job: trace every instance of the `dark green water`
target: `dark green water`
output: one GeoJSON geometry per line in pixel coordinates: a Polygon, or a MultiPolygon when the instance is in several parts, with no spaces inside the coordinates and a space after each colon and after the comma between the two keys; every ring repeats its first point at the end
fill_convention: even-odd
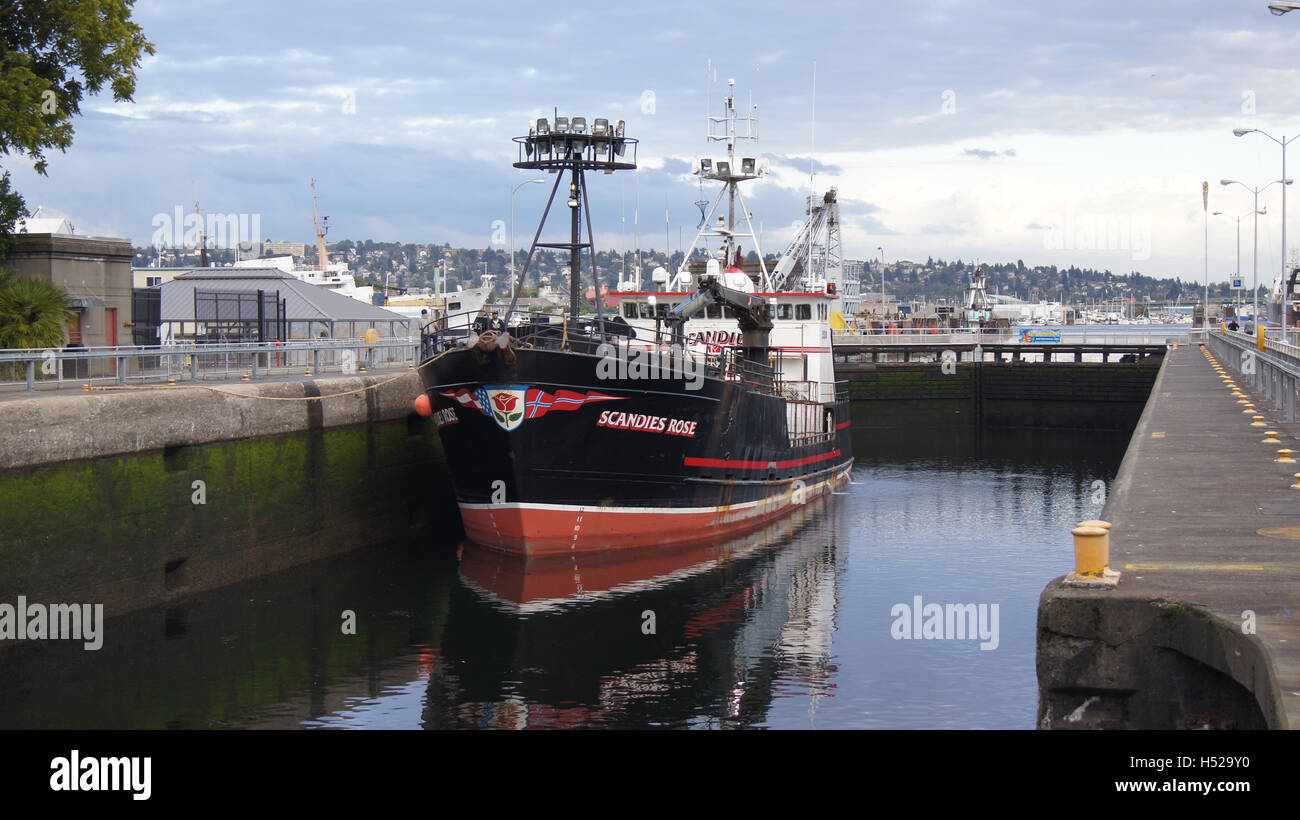
{"type": "Polygon", "coordinates": [[[854,485],[776,525],[729,543],[626,558],[590,556],[531,566],[458,544],[450,533],[425,533],[108,621],[103,650],[89,653],[65,642],[30,642],[0,649],[0,728],[322,727],[382,728],[521,727],[1033,728],[1037,701],[1034,668],[1036,605],[1042,587],[1071,566],[1070,526],[1101,512],[1098,480],[1110,486],[1129,434],[1025,431],[976,432],[963,428],[913,433],[894,429],[856,436],[854,485]],[[893,609],[917,597],[927,603],[998,606],[996,648],[980,649],[980,639],[900,639],[893,609]],[[344,634],[345,610],[355,614],[356,634],[344,634]]]}

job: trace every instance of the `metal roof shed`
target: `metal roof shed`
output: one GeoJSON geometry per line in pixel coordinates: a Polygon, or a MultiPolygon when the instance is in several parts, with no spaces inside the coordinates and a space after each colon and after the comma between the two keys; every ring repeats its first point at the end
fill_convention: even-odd
{"type": "Polygon", "coordinates": [[[198,336],[202,322],[196,315],[195,292],[241,294],[277,294],[283,302],[288,339],[317,338],[323,333],[330,338],[361,338],[370,327],[376,329],[381,337],[402,338],[410,336],[410,320],[394,312],[336,293],[329,289],[308,283],[275,268],[200,268],[178,276],[161,285],[160,322],[178,325],[173,330],[175,336],[198,336]]]}

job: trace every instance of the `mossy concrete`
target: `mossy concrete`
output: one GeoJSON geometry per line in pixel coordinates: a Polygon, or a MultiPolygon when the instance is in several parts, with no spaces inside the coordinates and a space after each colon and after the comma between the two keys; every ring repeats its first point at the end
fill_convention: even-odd
{"type": "MultiPolygon", "coordinates": [[[[12,601],[20,594],[33,601],[103,603],[108,616],[152,606],[388,540],[428,526],[456,530],[460,527],[435,426],[410,412],[410,398],[359,395],[362,408],[331,407],[332,399],[308,414],[299,403],[285,403],[275,410],[250,409],[245,399],[189,389],[165,399],[133,393],[76,398],[99,407],[93,418],[70,418],[67,397],[40,398],[59,430],[38,429],[34,435],[51,442],[81,442],[77,448],[98,456],[72,460],[57,458],[71,450],[62,447],[47,463],[0,471],[0,601],[12,601]],[[247,410],[245,428],[221,414],[247,410]],[[220,417],[226,420],[207,428],[198,419],[220,417]],[[137,435],[142,446],[123,447],[137,435]],[[116,432],[99,432],[98,426],[118,427],[116,432]]],[[[329,394],[359,380],[340,378],[311,388],[329,394]]],[[[269,393],[302,391],[303,384],[253,386],[269,393]]],[[[0,427],[6,417],[0,404],[0,427]]]]}

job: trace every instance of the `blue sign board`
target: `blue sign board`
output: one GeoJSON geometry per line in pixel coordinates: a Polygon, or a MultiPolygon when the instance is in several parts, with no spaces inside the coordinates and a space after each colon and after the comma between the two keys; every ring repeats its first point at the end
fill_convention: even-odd
{"type": "Polygon", "coordinates": [[[1022,329],[1020,332],[1020,344],[1059,344],[1061,341],[1061,330],[1034,329],[1022,329]]]}

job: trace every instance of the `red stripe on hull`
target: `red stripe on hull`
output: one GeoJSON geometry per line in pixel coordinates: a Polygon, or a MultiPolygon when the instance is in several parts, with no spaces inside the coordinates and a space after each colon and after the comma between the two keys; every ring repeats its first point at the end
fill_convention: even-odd
{"type": "MultiPolygon", "coordinates": [[[[740,534],[788,513],[797,506],[790,503],[791,494],[787,491],[750,506],[713,508],[696,512],[674,512],[652,508],[641,511],[617,511],[596,507],[579,510],[521,506],[475,507],[461,506],[461,515],[468,538],[480,545],[524,555],[546,555],[659,546],[688,543],[716,537],[740,534]]],[[[805,503],[848,482],[848,468],[832,479],[805,488],[805,503]]]]}
{"type": "Polygon", "coordinates": [[[684,460],[685,466],[720,467],[724,468],[729,467],[741,469],[784,469],[803,466],[841,456],[841,451],[837,449],[829,452],[799,459],[773,462],[738,460],[712,459],[687,456],[684,460]]]}

